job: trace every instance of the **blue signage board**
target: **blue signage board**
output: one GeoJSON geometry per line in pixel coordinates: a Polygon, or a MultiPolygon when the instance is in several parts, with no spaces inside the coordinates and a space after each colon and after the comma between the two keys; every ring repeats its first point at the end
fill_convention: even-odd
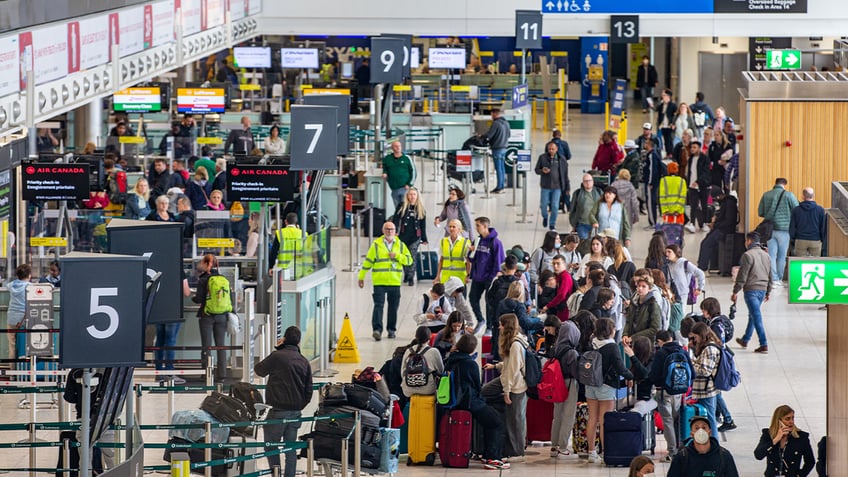
{"type": "Polygon", "coordinates": [[[519,150],[517,153],[517,172],[527,172],[531,170],[531,152],[528,150],[519,150]]]}
{"type": "Polygon", "coordinates": [[[512,108],[516,109],[527,105],[529,100],[528,95],[529,89],[527,83],[513,87],[512,102],[512,108]]]}
{"type": "Polygon", "coordinates": [[[605,104],[608,98],[606,80],[608,72],[608,55],[609,43],[607,37],[581,37],[581,54],[582,58],[581,65],[582,86],[581,91],[581,112],[585,114],[605,114],[605,104]]]}
{"type": "Polygon", "coordinates": [[[615,86],[612,95],[612,99],[610,109],[610,115],[620,116],[624,106],[625,94],[627,83],[626,79],[616,79],[615,86]]]}
{"type": "Polygon", "coordinates": [[[636,2],[627,2],[619,0],[541,0],[542,13],[579,14],[705,14],[714,12],[714,0],[690,0],[683,2],[671,2],[667,0],[644,0],[636,2]]]}

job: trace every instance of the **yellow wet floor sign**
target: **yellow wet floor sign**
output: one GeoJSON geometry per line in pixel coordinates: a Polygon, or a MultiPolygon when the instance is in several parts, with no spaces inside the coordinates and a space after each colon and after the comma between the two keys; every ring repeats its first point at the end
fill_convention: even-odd
{"type": "Polygon", "coordinates": [[[333,361],[337,363],[360,363],[360,357],[352,328],[348,314],[346,312],[344,319],[339,339],[337,343],[336,350],[333,361]]]}

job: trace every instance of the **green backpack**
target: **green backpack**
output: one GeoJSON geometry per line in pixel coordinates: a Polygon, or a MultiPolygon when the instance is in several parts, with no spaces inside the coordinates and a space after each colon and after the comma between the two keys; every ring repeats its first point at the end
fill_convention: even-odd
{"type": "Polygon", "coordinates": [[[211,275],[208,280],[207,294],[204,307],[204,311],[206,315],[216,315],[228,313],[232,311],[232,304],[230,294],[230,284],[227,278],[221,275],[211,275]]]}
{"type": "Polygon", "coordinates": [[[438,404],[444,408],[451,409],[457,406],[459,402],[459,397],[457,396],[457,392],[454,373],[451,371],[445,371],[442,375],[438,383],[437,391],[436,395],[438,404]]]}

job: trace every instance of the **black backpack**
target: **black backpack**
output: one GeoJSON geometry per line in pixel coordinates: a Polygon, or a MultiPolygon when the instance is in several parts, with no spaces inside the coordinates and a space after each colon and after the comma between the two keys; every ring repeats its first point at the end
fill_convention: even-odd
{"type": "Polygon", "coordinates": [[[428,384],[432,373],[424,355],[430,348],[429,346],[424,346],[417,352],[411,352],[407,360],[403,373],[403,379],[407,386],[414,387],[422,387],[428,384]]]}
{"type": "Polygon", "coordinates": [[[257,415],[256,414],[255,404],[264,404],[264,401],[261,392],[252,384],[245,382],[239,382],[232,385],[229,392],[230,396],[243,402],[246,406],[252,420],[256,420],[257,415]]]}

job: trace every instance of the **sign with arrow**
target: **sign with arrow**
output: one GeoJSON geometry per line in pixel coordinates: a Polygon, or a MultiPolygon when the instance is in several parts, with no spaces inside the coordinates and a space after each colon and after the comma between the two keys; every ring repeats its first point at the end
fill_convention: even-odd
{"type": "Polygon", "coordinates": [[[766,50],[766,58],[765,69],[770,70],[801,70],[801,54],[800,50],[784,49],[778,50],[766,50]]]}
{"type": "Polygon", "coordinates": [[[792,39],[789,37],[749,37],[749,71],[762,71],[766,69],[766,50],[788,49],[792,49],[792,39]]]}
{"type": "Polygon", "coordinates": [[[707,13],[714,13],[714,0],[689,0],[685,2],[670,2],[666,0],[644,0],[637,2],[623,2],[619,0],[541,0],[542,13],[579,14],[679,14],[688,13],[692,14],[707,13]]]}
{"type": "Polygon", "coordinates": [[[513,87],[512,102],[512,108],[515,109],[528,105],[528,85],[525,83],[513,87]]]}
{"type": "Polygon", "coordinates": [[[843,305],[848,304],[848,260],[844,259],[812,258],[789,258],[789,280],[788,291],[790,304],[839,304],[843,305]]]}

